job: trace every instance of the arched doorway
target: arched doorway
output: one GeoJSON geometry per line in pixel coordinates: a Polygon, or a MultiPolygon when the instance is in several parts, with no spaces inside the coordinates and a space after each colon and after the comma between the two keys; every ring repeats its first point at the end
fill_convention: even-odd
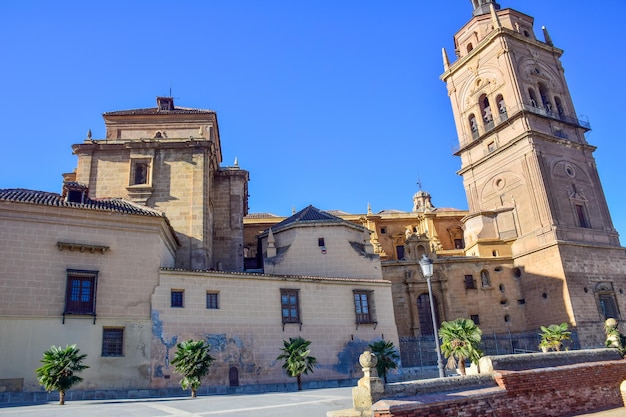
{"type": "Polygon", "coordinates": [[[234,366],[229,368],[229,384],[231,387],[235,387],[239,386],[239,382],[238,369],[234,366]]]}
{"type": "MultiPolygon", "coordinates": [[[[430,304],[429,295],[426,293],[420,295],[417,299],[417,306],[420,328],[422,336],[430,335],[434,335],[434,331],[432,318],[430,304]]],[[[435,317],[438,328],[440,324],[438,313],[438,303],[437,298],[433,295],[433,301],[435,313],[435,317]]]]}

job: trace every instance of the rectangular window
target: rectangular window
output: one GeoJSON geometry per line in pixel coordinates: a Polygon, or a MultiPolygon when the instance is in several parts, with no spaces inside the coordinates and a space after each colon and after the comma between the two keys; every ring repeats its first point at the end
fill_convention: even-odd
{"type": "Polygon", "coordinates": [[[480,322],[479,315],[470,315],[470,319],[473,321],[476,326],[480,325],[480,322]]]}
{"type": "Polygon", "coordinates": [[[116,357],[123,356],[124,328],[103,328],[102,352],[102,356],[112,357],[116,357]]]}
{"type": "Polygon", "coordinates": [[[143,158],[141,159],[131,159],[130,185],[148,185],[150,182],[150,176],[151,158],[143,158]]]}
{"type": "Polygon", "coordinates": [[[585,211],[584,206],[579,204],[575,205],[576,214],[578,219],[578,223],[579,227],[586,228],[590,228],[590,225],[587,217],[585,211]]]}
{"type": "Polygon", "coordinates": [[[386,234],[386,227],[381,227],[380,232],[382,234],[386,234]]]}
{"type": "Polygon", "coordinates": [[[95,315],[96,301],[96,288],[98,271],[67,270],[67,281],[66,292],[65,309],[64,314],[72,314],[95,315]]]}
{"type": "Polygon", "coordinates": [[[465,289],[474,289],[476,288],[475,283],[473,276],[474,275],[465,275],[464,279],[465,285],[465,289]]]}
{"type": "Polygon", "coordinates": [[[323,238],[318,238],[318,246],[323,247],[325,246],[325,239],[323,238]]]}
{"type": "Polygon", "coordinates": [[[598,299],[601,311],[605,321],[607,318],[613,318],[620,321],[618,309],[615,298],[613,294],[599,294],[598,299]]]}
{"type": "Polygon", "coordinates": [[[217,309],[219,308],[218,303],[218,293],[216,292],[207,292],[206,295],[206,308],[209,309],[217,309]]]}
{"type": "Polygon", "coordinates": [[[402,245],[398,245],[400,246],[396,246],[396,250],[397,260],[404,260],[405,258],[405,247],[402,245]]]}
{"type": "Polygon", "coordinates": [[[299,290],[295,289],[281,289],[281,300],[282,322],[285,323],[300,323],[299,300],[299,290]]]}
{"type": "Polygon", "coordinates": [[[174,308],[183,308],[184,306],[184,290],[171,290],[171,307],[174,308]]]}
{"type": "Polygon", "coordinates": [[[373,317],[373,292],[364,290],[353,290],[356,318],[356,323],[374,323],[375,321],[373,317]]]}

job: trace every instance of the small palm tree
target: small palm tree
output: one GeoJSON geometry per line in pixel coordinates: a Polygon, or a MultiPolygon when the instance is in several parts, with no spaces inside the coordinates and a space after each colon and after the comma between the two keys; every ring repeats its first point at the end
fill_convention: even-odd
{"type": "Polygon", "coordinates": [[[201,384],[201,380],[208,372],[211,365],[215,359],[209,353],[210,345],[202,340],[197,341],[191,340],[177,344],[177,350],[171,364],[175,366],[176,372],[182,375],[181,385],[182,389],[191,389],[191,394],[192,398],[197,398],[197,390],[201,384]]]}
{"type": "Polygon", "coordinates": [[[371,352],[377,357],[377,363],[376,367],[379,377],[382,377],[385,383],[387,383],[387,374],[388,370],[398,368],[397,361],[400,357],[397,353],[396,349],[392,341],[379,340],[369,345],[371,352]]]}
{"type": "Polygon", "coordinates": [[[447,369],[454,369],[458,366],[459,371],[462,375],[466,375],[465,364],[465,360],[469,359],[473,363],[477,364],[482,354],[479,346],[481,341],[482,332],[471,319],[458,318],[449,322],[443,322],[439,331],[439,336],[441,340],[441,350],[445,357],[448,358],[447,369]]]}
{"type": "Polygon", "coordinates": [[[75,345],[67,345],[65,348],[53,346],[43,354],[43,359],[40,361],[43,365],[35,370],[37,376],[40,383],[48,391],[59,391],[59,405],[65,405],[65,392],[73,386],[84,379],[75,374],[89,367],[82,364],[83,360],[88,356],[85,354],[79,354],[80,350],[75,345]]]}
{"type": "Polygon", "coordinates": [[[571,338],[571,333],[568,329],[567,323],[563,323],[559,325],[553,324],[547,327],[541,326],[541,340],[539,346],[540,349],[545,352],[551,350],[560,351],[562,346],[563,341],[567,340],[571,338]]]}
{"type": "Polygon", "coordinates": [[[317,363],[316,357],[310,356],[310,347],[311,341],[306,340],[301,337],[291,338],[288,341],[283,341],[284,345],[281,349],[282,353],[277,358],[277,360],[285,360],[281,368],[285,369],[290,377],[296,377],[297,381],[298,390],[302,390],[302,385],[301,376],[310,372],[312,372],[317,363]]]}

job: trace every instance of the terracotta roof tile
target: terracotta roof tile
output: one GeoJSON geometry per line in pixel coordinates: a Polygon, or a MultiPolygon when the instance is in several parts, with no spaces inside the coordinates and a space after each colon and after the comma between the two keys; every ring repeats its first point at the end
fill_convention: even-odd
{"type": "Polygon", "coordinates": [[[76,208],[83,209],[114,212],[137,215],[161,217],[165,217],[164,213],[120,198],[92,199],[87,199],[84,203],[67,201],[60,195],[56,193],[23,189],[0,189],[0,201],[60,207],[76,208]]]}

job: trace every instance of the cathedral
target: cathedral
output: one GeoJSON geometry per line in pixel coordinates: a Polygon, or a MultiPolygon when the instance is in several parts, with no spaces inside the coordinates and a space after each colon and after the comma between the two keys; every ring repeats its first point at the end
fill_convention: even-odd
{"type": "MultiPolygon", "coordinates": [[[[577,117],[560,60],[563,51],[554,44],[546,27],[541,28],[541,38],[536,37],[533,17],[512,9],[502,9],[496,1],[472,1],[473,16],[454,36],[454,60],[444,49],[442,81],[446,83],[456,126],[459,144],[455,154],[461,162],[458,173],[463,179],[469,210],[436,208],[429,193],[421,189],[413,196],[413,211],[385,210],[360,214],[334,213],[347,220],[362,225],[371,231],[371,242],[381,259],[384,279],[392,282],[395,318],[400,338],[433,335],[432,319],[426,281],[420,272],[419,259],[425,254],[434,260],[433,287],[436,322],[463,317],[473,319],[485,333],[504,334],[537,330],[542,326],[566,322],[575,330],[582,348],[603,345],[603,322],[608,318],[620,319],[626,305],[626,257],[611,219],[593,155],[595,147],[587,142],[585,135],[590,129],[589,123],[577,117]]],[[[255,234],[283,219],[267,213],[252,213],[245,218],[247,262],[251,264],[266,255],[256,253],[255,234]]]]}
{"type": "Polygon", "coordinates": [[[585,140],[590,124],[577,118],[559,59],[563,51],[554,45],[546,28],[538,39],[532,17],[489,0],[472,0],[472,18],[454,35],[454,59],[443,49],[443,72],[458,134],[460,167],[469,209],[439,208],[425,189],[414,193],[411,211],[387,210],[357,214],[321,210],[311,205],[286,218],[266,213],[248,213],[248,172],[237,165],[223,167],[217,114],[211,110],[181,107],[172,97],[157,97],[155,107],[104,112],[105,138],[88,137],[71,147],[77,159],[76,170],[65,174],[60,193],[18,189],[0,189],[0,350],[5,357],[0,366],[0,391],[40,391],[34,372],[43,352],[52,345],[77,344],[88,357],[82,390],[174,389],[181,380],[169,364],[178,342],[190,339],[207,340],[216,359],[206,380],[208,386],[220,387],[291,382],[276,360],[283,340],[300,336],[309,340],[319,365],[310,380],[327,381],[348,380],[358,376],[357,357],[370,342],[383,339],[400,347],[404,366],[412,366],[412,346],[402,341],[434,334],[434,322],[470,317],[485,333],[506,334],[535,331],[541,326],[565,322],[574,330],[582,348],[603,346],[603,322],[626,311],[626,253],[612,224],[593,156],[594,147],[585,140]],[[425,256],[433,260],[432,301],[418,261],[425,256]]]}

